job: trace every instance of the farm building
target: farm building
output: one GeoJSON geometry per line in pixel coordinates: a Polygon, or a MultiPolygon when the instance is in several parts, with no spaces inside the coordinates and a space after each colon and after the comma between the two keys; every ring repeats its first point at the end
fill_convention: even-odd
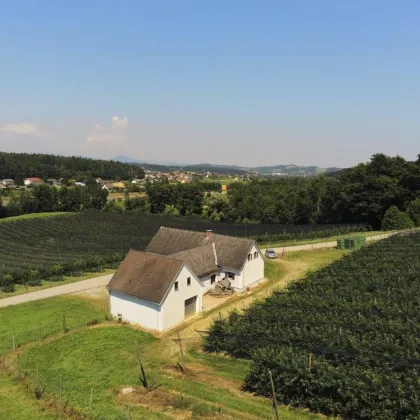
{"type": "Polygon", "coordinates": [[[161,227],[144,252],[131,250],[127,255],[108,285],[110,297],[110,307],[112,315],[126,321],[139,324],[146,328],[163,331],[202,311],[202,299],[205,292],[213,288],[219,280],[228,280],[233,289],[240,292],[264,277],[264,260],[260,250],[253,240],[214,234],[210,231],[204,232],[197,232],[161,227]]]}

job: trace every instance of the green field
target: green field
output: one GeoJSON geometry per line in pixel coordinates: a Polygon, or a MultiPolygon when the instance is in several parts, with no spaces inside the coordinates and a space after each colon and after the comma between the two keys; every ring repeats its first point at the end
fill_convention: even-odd
{"type": "MultiPolygon", "coordinates": [[[[420,337],[418,333],[419,317],[418,306],[420,297],[419,278],[420,232],[394,236],[351,253],[345,258],[321,270],[310,273],[300,282],[291,285],[287,293],[281,291],[249,307],[246,311],[215,320],[205,341],[206,350],[248,360],[252,363],[243,385],[248,391],[265,396],[271,395],[271,386],[266,380],[268,370],[272,371],[276,388],[284,390],[277,393],[279,401],[326,414],[366,420],[417,419],[420,411],[419,362],[420,337]]],[[[293,258],[299,259],[299,253],[293,253],[293,258]]]]}
{"type": "Polygon", "coordinates": [[[95,319],[104,320],[107,309],[107,301],[81,299],[77,297],[66,296],[35,301],[5,308],[0,308],[0,353],[11,351],[13,347],[13,328],[15,335],[15,343],[17,348],[27,343],[39,340],[40,332],[42,339],[56,334],[62,332],[63,328],[63,313],[65,316],[65,323],[67,328],[71,329],[83,326],[89,321],[95,319]]]}
{"type": "MultiPolygon", "coordinates": [[[[91,416],[97,419],[127,419],[130,412],[130,419],[213,418],[221,410],[221,419],[272,419],[271,402],[265,398],[255,397],[242,391],[241,386],[250,363],[216,355],[203,354],[200,350],[201,340],[193,328],[204,329],[215,315],[214,311],[192,320],[180,329],[182,337],[188,339],[185,344],[187,374],[183,375],[174,366],[181,360],[179,350],[170,336],[165,335],[159,338],[131,327],[111,322],[104,322],[105,299],[83,299],[79,297],[62,297],[1,309],[0,341],[7,344],[2,348],[8,352],[11,348],[11,329],[15,327],[21,371],[25,378],[17,385],[8,378],[2,378],[3,394],[15,392],[18,396],[14,405],[18,408],[19,404],[50,407],[50,411],[57,412],[59,404],[59,383],[62,376],[62,394],[63,410],[75,410],[80,416],[88,415],[91,391],[92,395],[91,416]],[[140,349],[147,376],[161,386],[157,390],[149,393],[140,385],[136,351],[137,343],[140,349]],[[39,344],[37,333],[37,319],[48,320],[50,334],[39,344]],[[31,396],[37,384],[36,373],[38,368],[39,382],[44,392],[39,404],[31,396]],[[69,331],[65,335],[61,330],[61,316],[64,311],[66,315],[69,331]],[[95,318],[102,322],[98,325],[85,328],[86,319],[95,318]],[[121,389],[134,386],[136,393],[122,395],[121,389]],[[25,398],[30,398],[30,404],[26,404],[25,398]]],[[[251,294],[238,295],[226,302],[220,310],[227,311],[267,295],[273,289],[285,286],[288,282],[300,277],[301,273],[327,264],[346,253],[334,250],[302,253],[299,258],[268,262],[266,274],[272,277],[269,282],[264,283],[251,294]]],[[[281,419],[293,420],[320,419],[318,415],[308,413],[304,411],[280,407],[281,419]]],[[[11,366],[7,371],[15,377],[17,373],[16,352],[9,352],[7,359],[11,366]]],[[[0,397],[0,419],[10,412],[10,408],[0,397]]]]}
{"type": "Polygon", "coordinates": [[[37,420],[50,420],[59,418],[58,414],[51,413],[44,408],[38,401],[33,398],[33,394],[17,381],[1,373],[0,374],[0,418],[6,420],[20,420],[24,419],[37,420]]]}

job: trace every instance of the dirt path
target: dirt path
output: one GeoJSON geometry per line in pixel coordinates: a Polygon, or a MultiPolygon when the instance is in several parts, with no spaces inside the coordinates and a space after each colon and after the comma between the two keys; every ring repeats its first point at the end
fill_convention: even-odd
{"type": "MultiPolygon", "coordinates": [[[[303,251],[320,249],[333,248],[337,247],[337,240],[332,241],[322,242],[308,244],[298,245],[281,247],[271,248],[267,248],[263,247],[262,250],[269,249],[274,249],[275,252],[280,255],[289,252],[303,251]]],[[[397,232],[389,233],[369,236],[366,236],[366,241],[369,242],[376,241],[387,238],[391,236],[396,234],[397,232]]]]}
{"type": "Polygon", "coordinates": [[[112,274],[102,276],[90,279],[55,287],[28,293],[7,298],[0,299],[0,308],[15,305],[32,301],[44,299],[57,296],[70,294],[80,292],[99,287],[105,287],[109,282],[113,275],[112,274]]]}

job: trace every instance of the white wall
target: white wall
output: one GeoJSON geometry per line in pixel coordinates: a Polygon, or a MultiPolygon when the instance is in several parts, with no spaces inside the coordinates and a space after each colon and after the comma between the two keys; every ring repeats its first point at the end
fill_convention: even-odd
{"type": "Polygon", "coordinates": [[[249,262],[247,259],[242,271],[242,281],[243,279],[242,287],[245,288],[255,282],[264,278],[264,260],[258,248],[254,245],[251,250],[250,253],[252,257],[249,262]],[[256,251],[257,253],[257,258],[253,258],[256,251]]]}
{"type": "Polygon", "coordinates": [[[239,290],[243,288],[242,283],[242,274],[241,270],[236,270],[231,268],[223,267],[221,271],[221,278],[228,278],[229,281],[231,281],[231,285],[235,290],[239,290]],[[234,280],[233,280],[229,278],[228,277],[226,273],[228,272],[236,274],[234,280]]]}
{"type": "Polygon", "coordinates": [[[184,265],[175,281],[178,281],[179,290],[175,291],[174,282],[171,286],[171,288],[165,300],[162,305],[161,312],[162,310],[163,330],[170,328],[180,323],[184,320],[185,312],[185,300],[197,296],[197,312],[202,312],[202,295],[206,289],[201,285],[188,268],[184,265]],[[191,276],[191,285],[187,287],[187,278],[191,276]]]}
{"type": "Polygon", "coordinates": [[[135,323],[149,329],[161,331],[162,330],[161,311],[159,305],[153,303],[148,301],[131,296],[123,294],[113,290],[110,290],[110,310],[113,317],[118,317],[118,314],[122,314],[122,319],[131,323],[135,323]]]}
{"type": "Polygon", "coordinates": [[[222,278],[225,276],[221,277],[221,273],[219,270],[218,272],[203,276],[200,279],[204,285],[206,291],[210,289],[214,288],[215,284],[222,278]],[[216,276],[215,282],[212,286],[211,281],[211,275],[213,274],[217,275],[216,276]]]}

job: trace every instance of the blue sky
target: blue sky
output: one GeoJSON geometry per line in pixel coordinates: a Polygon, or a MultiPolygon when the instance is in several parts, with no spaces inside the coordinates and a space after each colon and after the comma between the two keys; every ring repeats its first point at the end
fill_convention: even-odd
{"type": "Polygon", "coordinates": [[[116,155],[128,155],[139,159],[248,165],[287,163],[326,166],[348,166],[368,159],[372,153],[381,152],[413,159],[420,153],[420,54],[420,3],[416,1],[328,1],[324,0],[266,1],[105,1],[0,1],[0,150],[71,154],[111,158],[116,155]]]}

